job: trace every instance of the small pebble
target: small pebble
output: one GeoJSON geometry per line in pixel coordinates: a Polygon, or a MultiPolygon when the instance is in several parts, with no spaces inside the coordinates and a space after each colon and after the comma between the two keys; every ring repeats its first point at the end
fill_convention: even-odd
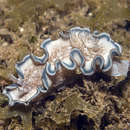
{"type": "Polygon", "coordinates": [[[9,43],[5,42],[1,45],[4,47],[8,46],[8,44],[9,43]]]}
{"type": "Polygon", "coordinates": [[[89,14],[88,12],[88,16],[90,16],[90,17],[94,15],[90,12],[89,14]]]}
{"type": "Polygon", "coordinates": [[[24,30],[25,29],[21,27],[19,28],[20,32],[23,32],[24,30]]]}

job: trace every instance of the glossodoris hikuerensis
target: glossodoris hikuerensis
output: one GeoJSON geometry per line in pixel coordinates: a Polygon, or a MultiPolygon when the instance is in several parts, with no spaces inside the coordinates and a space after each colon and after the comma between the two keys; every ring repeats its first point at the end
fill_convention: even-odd
{"type": "Polygon", "coordinates": [[[109,34],[105,33],[98,34],[95,30],[92,34],[88,28],[75,27],[64,33],[60,33],[60,39],[52,41],[51,39],[47,39],[41,44],[41,48],[44,49],[45,53],[42,57],[38,57],[32,54],[25,56],[23,60],[15,65],[18,74],[18,78],[12,75],[11,76],[12,81],[13,79],[14,84],[9,85],[4,88],[3,92],[9,99],[9,105],[13,106],[15,103],[19,103],[27,105],[31,101],[37,97],[41,93],[47,93],[51,87],[55,87],[65,82],[69,82],[67,78],[78,66],[83,75],[93,75],[97,69],[103,72],[108,72],[112,76],[128,75],[127,74],[129,66],[129,62],[124,60],[120,61],[115,61],[113,57],[116,56],[120,56],[122,52],[122,47],[111,39],[109,34]]]}

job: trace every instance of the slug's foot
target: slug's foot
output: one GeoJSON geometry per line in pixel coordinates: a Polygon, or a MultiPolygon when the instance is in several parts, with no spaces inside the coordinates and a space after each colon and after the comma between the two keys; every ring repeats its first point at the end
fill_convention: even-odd
{"type": "Polygon", "coordinates": [[[112,76],[127,76],[128,72],[129,70],[130,72],[130,62],[126,60],[122,60],[120,61],[113,61],[113,64],[109,74],[112,76]]]}

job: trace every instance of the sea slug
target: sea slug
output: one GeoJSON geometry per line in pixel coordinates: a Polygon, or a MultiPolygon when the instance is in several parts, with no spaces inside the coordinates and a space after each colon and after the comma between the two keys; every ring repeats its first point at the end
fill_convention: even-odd
{"type": "Polygon", "coordinates": [[[40,94],[48,93],[49,89],[64,84],[71,79],[68,78],[73,77],[75,69],[78,67],[82,74],[88,76],[92,75],[99,70],[103,72],[109,72],[110,75],[113,76],[127,75],[129,64],[129,62],[124,60],[117,61],[113,58],[116,56],[120,56],[122,52],[122,47],[111,39],[109,34],[105,33],[98,34],[96,30],[92,34],[88,28],[75,27],[64,33],[60,33],[59,39],[53,41],[50,39],[45,40],[41,45],[41,47],[45,52],[42,57],[38,57],[32,54],[25,56],[23,60],[17,63],[15,67],[18,74],[18,78],[12,75],[10,77],[14,83],[4,88],[3,92],[9,99],[9,105],[13,106],[14,104],[19,103],[27,105],[40,94]]]}

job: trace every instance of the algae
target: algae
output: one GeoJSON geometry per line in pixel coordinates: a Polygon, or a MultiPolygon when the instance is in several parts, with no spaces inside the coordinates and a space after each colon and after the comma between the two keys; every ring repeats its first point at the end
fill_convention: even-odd
{"type": "MultiPolygon", "coordinates": [[[[73,130],[102,129],[100,130],[109,129],[118,129],[122,130],[130,128],[130,88],[129,73],[127,77],[111,78],[101,73],[89,78],[80,75],[78,80],[69,86],[65,86],[65,90],[56,91],[44,99],[44,98],[34,103],[27,107],[17,105],[11,109],[8,105],[8,98],[2,95],[2,89],[11,83],[8,77],[9,72],[17,76],[16,71],[14,66],[16,62],[22,60],[25,55],[32,53],[40,56],[44,53],[42,49],[40,49],[41,42],[49,37],[55,40],[58,36],[58,32],[67,30],[74,26],[89,27],[92,31],[97,30],[100,32],[106,32],[110,34],[113,40],[119,42],[123,47],[123,54],[122,59],[130,60],[130,12],[130,8],[128,0],[120,1],[122,0],[70,0],[72,1],[64,0],[18,0],[0,0],[0,129],[10,129],[31,130],[35,129],[52,130],[73,130]],[[7,39],[7,35],[9,36],[11,40],[7,39]]],[[[77,69],[77,74],[81,74],[78,71],[77,69]]]]}

